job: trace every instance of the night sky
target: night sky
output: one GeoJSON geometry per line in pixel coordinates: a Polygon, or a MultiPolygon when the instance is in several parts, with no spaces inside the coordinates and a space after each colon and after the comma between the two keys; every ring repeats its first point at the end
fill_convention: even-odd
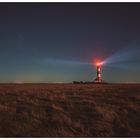
{"type": "Polygon", "coordinates": [[[0,82],[18,82],[60,82],[85,81],[92,81],[96,76],[96,70],[95,66],[90,64],[96,59],[104,60],[110,58],[115,63],[109,64],[104,64],[102,68],[102,76],[105,81],[112,82],[140,82],[140,3],[73,3],[6,3],[0,3],[0,82]]]}

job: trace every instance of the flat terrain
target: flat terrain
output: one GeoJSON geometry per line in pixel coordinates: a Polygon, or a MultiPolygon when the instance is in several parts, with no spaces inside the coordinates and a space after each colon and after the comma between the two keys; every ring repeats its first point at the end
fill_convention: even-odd
{"type": "Polygon", "coordinates": [[[140,84],[111,84],[107,85],[77,84],[12,84],[0,84],[0,137],[140,137],[140,84]]]}

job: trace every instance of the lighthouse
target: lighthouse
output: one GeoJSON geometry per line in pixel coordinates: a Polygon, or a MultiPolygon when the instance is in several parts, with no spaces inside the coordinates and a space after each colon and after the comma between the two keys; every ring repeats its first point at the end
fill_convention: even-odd
{"type": "Polygon", "coordinates": [[[97,70],[97,76],[95,80],[93,81],[98,83],[102,82],[101,75],[101,64],[99,63],[96,64],[97,70]]]}

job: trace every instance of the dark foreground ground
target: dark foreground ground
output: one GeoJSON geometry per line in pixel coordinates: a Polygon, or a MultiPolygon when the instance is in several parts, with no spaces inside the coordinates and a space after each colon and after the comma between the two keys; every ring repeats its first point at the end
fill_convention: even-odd
{"type": "Polygon", "coordinates": [[[0,137],[140,137],[140,85],[132,84],[134,85],[128,84],[101,85],[92,85],[56,84],[23,84],[19,85],[9,84],[1,84],[0,87],[0,137]]]}

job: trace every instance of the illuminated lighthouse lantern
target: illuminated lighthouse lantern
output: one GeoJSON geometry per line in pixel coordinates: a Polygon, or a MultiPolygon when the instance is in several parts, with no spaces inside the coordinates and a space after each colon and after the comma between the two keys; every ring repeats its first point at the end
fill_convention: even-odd
{"type": "Polygon", "coordinates": [[[97,63],[96,65],[97,69],[97,76],[95,80],[94,81],[94,82],[98,82],[98,83],[102,82],[101,75],[101,63],[97,63]]]}

